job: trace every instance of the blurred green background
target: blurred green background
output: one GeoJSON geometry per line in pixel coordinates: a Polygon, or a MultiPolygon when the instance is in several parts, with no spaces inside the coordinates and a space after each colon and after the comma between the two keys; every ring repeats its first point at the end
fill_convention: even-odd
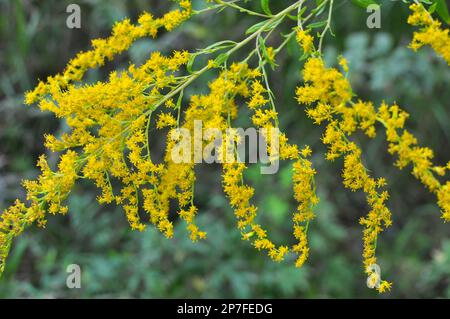
{"type": "MultiPolygon", "coordinates": [[[[357,219],[368,212],[363,195],[343,190],[340,177],[341,161],[330,163],[322,159],[325,149],[320,140],[323,128],[314,126],[294,99],[294,90],[300,79],[298,50],[293,42],[278,59],[279,68],[270,74],[282,125],[291,140],[301,145],[310,143],[315,153],[313,160],[318,171],[317,180],[320,203],[316,210],[317,218],[310,227],[310,260],[301,270],[293,267],[293,256],[277,265],[241,240],[235,225],[234,217],[221,189],[219,166],[199,166],[195,200],[200,208],[199,224],[209,235],[207,240],[192,245],[182,223],[177,223],[175,236],[170,241],[150,226],[145,233],[132,233],[121,210],[111,206],[101,207],[94,201],[99,192],[90,184],[80,184],[75,188],[69,201],[70,213],[66,216],[50,217],[46,230],[32,228],[15,241],[4,276],[0,281],[0,298],[27,297],[51,298],[56,297],[122,297],[169,298],[208,297],[250,298],[254,297],[321,298],[450,297],[450,225],[443,224],[435,200],[406,170],[400,171],[393,166],[394,159],[387,153],[383,134],[370,141],[358,135],[358,142],[364,150],[366,163],[375,177],[388,177],[394,225],[379,238],[378,251],[383,279],[395,282],[392,292],[382,297],[366,287],[361,261],[361,229],[357,219]],[[67,289],[66,284],[66,265],[78,263],[82,270],[82,289],[67,289]]],[[[129,16],[134,22],[143,9],[160,16],[175,5],[170,1],[142,0],[84,0],[72,1],[50,0],[0,0],[0,209],[6,208],[15,198],[24,196],[20,183],[22,179],[35,177],[38,173],[34,163],[43,151],[43,133],[60,133],[68,128],[50,115],[23,105],[23,92],[33,87],[40,78],[59,72],[77,51],[89,49],[89,39],[107,36],[113,22],[129,16]],[[66,5],[76,2],[82,8],[82,29],[66,28],[66,5]]],[[[343,53],[350,63],[352,85],[361,97],[376,102],[397,102],[412,115],[407,128],[415,133],[421,142],[436,150],[437,163],[446,163],[450,157],[450,104],[450,74],[447,64],[426,48],[415,54],[406,48],[414,30],[406,24],[407,8],[402,2],[383,1],[381,30],[366,28],[367,12],[342,0],[334,11],[333,28],[336,38],[327,37],[325,53],[331,65],[338,54],[343,53]]],[[[156,49],[168,54],[174,49],[186,48],[191,51],[225,39],[241,40],[245,30],[258,20],[227,8],[222,14],[211,13],[196,17],[171,33],[163,33],[155,40],[141,39],[130,50],[102,69],[89,72],[88,81],[103,79],[111,68],[125,68],[130,61],[140,64],[156,49]]],[[[277,242],[292,243],[290,215],[295,204],[292,199],[289,164],[285,163],[276,176],[260,176],[257,165],[250,168],[247,178],[257,190],[255,199],[259,206],[263,224],[268,226],[277,242]]],[[[205,92],[208,76],[199,80],[188,93],[205,92]]],[[[292,1],[270,1],[275,12],[292,1]]],[[[196,8],[202,8],[204,0],[193,1],[196,8]]],[[[249,5],[259,10],[259,1],[250,1],[249,5]]],[[[280,43],[276,36],[273,44],[280,43]]]]}

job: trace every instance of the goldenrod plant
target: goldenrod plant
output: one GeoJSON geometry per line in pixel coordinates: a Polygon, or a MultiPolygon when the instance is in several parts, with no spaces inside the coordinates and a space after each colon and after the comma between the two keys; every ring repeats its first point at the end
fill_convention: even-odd
{"type": "MultiPolygon", "coordinates": [[[[323,127],[322,141],[327,147],[326,160],[343,160],[342,181],[344,187],[354,191],[361,191],[366,195],[367,211],[359,221],[363,229],[363,268],[368,278],[367,285],[381,293],[389,291],[393,283],[381,278],[376,253],[379,235],[392,224],[386,178],[366,167],[363,153],[354,135],[359,130],[370,139],[380,133],[386,136],[388,154],[396,155],[395,165],[400,169],[407,168],[435,196],[444,222],[450,221],[450,181],[445,181],[450,163],[439,165],[433,162],[434,152],[421,144],[407,128],[408,113],[395,104],[389,105],[383,102],[379,105],[360,99],[350,84],[351,62],[340,56],[338,61],[339,69],[326,66],[323,56],[324,43],[333,33],[333,12],[338,0],[285,0],[285,9],[272,13],[270,0],[261,0],[261,12],[250,10],[246,0],[205,0],[206,6],[196,9],[189,0],[177,0],[178,8],[158,18],[147,12],[141,14],[135,25],[128,18],[115,24],[109,37],[93,40],[91,50],[78,53],[68,64],[63,72],[40,82],[35,89],[25,94],[25,102],[66,121],[71,130],[58,136],[45,135],[45,147],[60,157],[54,168],[43,154],[36,163],[42,172],[36,180],[25,180],[26,198],[19,199],[1,214],[0,229],[0,275],[4,270],[13,240],[34,224],[44,228],[49,215],[66,214],[69,210],[65,203],[75,184],[82,180],[90,180],[102,191],[97,199],[100,204],[116,204],[122,207],[132,230],[144,231],[150,222],[169,238],[174,235],[174,222],[170,215],[172,202],[176,202],[178,216],[185,222],[192,241],[204,240],[208,235],[196,223],[197,209],[194,196],[196,181],[195,168],[202,156],[205,146],[215,141],[218,133],[224,138],[217,149],[222,171],[222,186],[230,205],[233,209],[242,238],[277,262],[281,262],[291,252],[297,255],[295,265],[300,268],[309,257],[308,235],[315,217],[314,208],[319,201],[315,180],[316,170],[311,159],[312,147],[288,138],[280,124],[273,91],[270,86],[269,69],[277,69],[277,58],[289,43],[296,42],[303,54],[297,58],[305,65],[300,72],[303,80],[292,95],[314,123],[323,127]],[[294,245],[279,245],[270,238],[268,232],[258,220],[258,208],[252,200],[255,190],[245,182],[244,175],[247,165],[237,154],[237,147],[243,142],[233,125],[244,114],[251,114],[251,123],[263,133],[271,163],[281,160],[293,162],[292,187],[297,207],[292,209],[292,233],[296,241],[294,245]],[[221,13],[224,9],[233,10],[259,18],[259,22],[249,27],[239,41],[221,40],[195,52],[176,51],[167,57],[155,50],[143,65],[130,64],[127,70],[113,71],[103,82],[87,83],[85,77],[87,71],[102,66],[130,48],[138,39],[157,36],[163,30],[170,32],[188,20],[209,12],[221,13]],[[152,159],[150,143],[155,129],[167,135],[163,162],[152,159]],[[208,85],[209,92],[186,96],[185,90],[207,72],[216,76],[208,85]],[[189,140],[188,145],[180,143],[186,135],[195,135],[199,121],[204,138],[199,143],[189,140]],[[287,25],[291,31],[280,36],[279,27],[287,25]],[[245,58],[239,61],[235,58],[237,52],[245,52],[245,58]],[[281,39],[276,46],[269,46],[273,37],[281,39]],[[217,134],[205,134],[213,128],[217,134]]],[[[412,13],[406,22],[413,26],[410,48],[415,51],[428,45],[450,65],[450,36],[445,24],[449,19],[445,0],[404,1],[412,13]]],[[[352,1],[362,7],[377,4],[373,1],[352,1]]]]}

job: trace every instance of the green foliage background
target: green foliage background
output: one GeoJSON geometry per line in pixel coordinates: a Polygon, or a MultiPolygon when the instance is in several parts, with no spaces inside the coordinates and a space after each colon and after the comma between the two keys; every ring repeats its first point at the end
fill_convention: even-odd
{"type": "MultiPolygon", "coordinates": [[[[190,243],[182,223],[177,224],[175,238],[168,240],[150,226],[145,233],[134,233],[129,229],[123,213],[113,206],[101,207],[95,201],[98,191],[90,185],[78,185],[70,198],[70,215],[50,217],[46,230],[31,228],[16,241],[0,284],[0,298],[25,297],[146,297],[202,297],[363,298],[379,298],[377,292],[367,289],[361,263],[361,230],[357,220],[367,212],[363,196],[342,189],[340,177],[341,162],[329,163],[323,159],[324,148],[320,141],[321,128],[313,126],[294,99],[294,90],[300,79],[298,51],[293,42],[277,61],[280,67],[270,74],[282,125],[292,140],[301,145],[310,143],[315,153],[313,160],[318,171],[317,182],[321,202],[317,208],[317,220],[310,226],[311,258],[305,267],[297,270],[290,259],[280,264],[274,263],[241,240],[234,221],[234,217],[221,189],[219,167],[203,165],[199,169],[199,185],[196,190],[196,200],[200,208],[199,224],[208,232],[208,240],[195,244],[190,243]],[[66,289],[66,265],[78,263],[82,269],[82,289],[66,289]]],[[[34,165],[43,148],[43,133],[63,133],[67,128],[64,123],[23,104],[23,92],[33,87],[38,79],[59,72],[75,53],[88,48],[90,39],[107,36],[114,21],[127,17],[135,19],[143,9],[160,16],[174,5],[169,1],[78,0],[82,10],[82,30],[69,30],[65,25],[67,5],[74,1],[0,0],[0,209],[6,208],[15,198],[24,196],[20,183],[21,179],[35,177],[38,172],[34,165]]],[[[326,40],[326,58],[332,64],[338,54],[343,53],[350,63],[352,84],[361,97],[378,102],[397,102],[412,115],[407,127],[418,136],[421,142],[433,148],[440,164],[450,160],[450,111],[450,73],[447,65],[426,48],[415,54],[406,48],[414,30],[406,24],[407,8],[402,2],[383,1],[381,30],[366,28],[367,12],[348,1],[340,0],[334,12],[333,32],[338,36],[326,40]]],[[[408,172],[396,170],[381,133],[376,139],[368,142],[362,135],[358,141],[365,151],[365,160],[376,177],[386,176],[389,181],[394,224],[379,240],[379,253],[383,279],[394,281],[393,291],[385,297],[450,297],[450,225],[443,224],[435,201],[408,172]]],[[[220,14],[212,13],[196,17],[172,33],[164,33],[156,40],[140,40],[129,51],[104,68],[88,73],[89,82],[101,79],[113,68],[125,68],[129,60],[141,64],[153,49],[169,53],[174,49],[184,48],[192,51],[223,39],[237,40],[257,19],[228,9],[220,14]]],[[[276,176],[260,176],[257,165],[251,168],[247,177],[255,187],[263,223],[268,226],[278,241],[291,242],[290,213],[294,206],[290,184],[290,171],[287,163],[276,176]]],[[[196,82],[191,92],[205,90],[211,74],[196,82]]],[[[270,2],[274,13],[291,1],[279,0],[270,2]]],[[[259,10],[259,1],[249,1],[249,5],[259,10]]],[[[154,149],[163,149],[163,142],[155,142],[154,149]]],[[[204,2],[199,0],[193,2],[198,9],[204,2]]]]}

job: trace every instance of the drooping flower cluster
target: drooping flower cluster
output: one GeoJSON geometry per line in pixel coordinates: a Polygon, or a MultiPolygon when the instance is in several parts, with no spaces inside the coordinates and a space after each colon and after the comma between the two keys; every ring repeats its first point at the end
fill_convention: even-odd
{"type": "MultiPolygon", "coordinates": [[[[102,66],[108,58],[110,60],[116,55],[128,49],[135,40],[147,36],[155,37],[159,28],[164,27],[170,31],[191,15],[191,2],[186,0],[180,0],[181,8],[168,13],[161,18],[155,19],[148,13],[141,14],[138,26],[132,25],[128,19],[116,24],[110,38],[93,40],[93,50],[80,53],[68,65],[64,73],[49,77],[45,82],[40,82],[36,89],[26,94],[26,104],[38,103],[41,110],[53,112],[56,117],[65,119],[71,130],[58,138],[51,135],[46,135],[46,146],[52,151],[62,152],[57,171],[52,171],[44,156],[41,156],[38,163],[41,173],[37,180],[23,182],[27,192],[27,206],[17,199],[16,204],[2,213],[0,223],[0,275],[3,270],[12,240],[22,232],[25,227],[35,222],[44,227],[46,213],[65,213],[69,210],[63,203],[69,194],[76,180],[82,178],[91,179],[103,191],[97,200],[101,203],[110,203],[114,201],[123,206],[132,229],[144,230],[145,226],[140,220],[138,212],[139,187],[147,183],[156,184],[163,168],[149,161],[150,154],[143,154],[149,141],[145,126],[150,120],[152,112],[166,99],[166,89],[179,84],[175,72],[188,61],[189,55],[184,51],[176,52],[170,57],[165,57],[156,51],[145,64],[139,67],[131,65],[126,72],[112,72],[107,82],[78,86],[72,84],[81,81],[87,69],[102,66]],[[114,194],[111,184],[111,179],[121,180],[122,186],[118,193],[114,194]]],[[[168,203],[161,202],[157,209],[148,209],[152,221],[169,237],[172,233],[172,225],[167,218],[168,203]]],[[[145,198],[147,203],[152,199],[145,198]]]]}
{"type": "MultiPolygon", "coordinates": [[[[449,221],[450,197],[448,193],[450,189],[450,181],[442,186],[438,177],[445,176],[450,167],[450,162],[445,166],[437,166],[432,163],[434,155],[432,150],[426,147],[420,147],[416,138],[404,128],[408,114],[396,105],[389,106],[384,103],[377,109],[369,102],[358,101],[353,103],[354,93],[345,75],[334,68],[327,68],[321,57],[311,57],[305,64],[303,72],[304,85],[297,88],[297,99],[300,104],[307,105],[306,114],[318,125],[326,121],[327,125],[322,141],[328,146],[327,159],[334,160],[340,157],[344,156],[343,182],[344,186],[354,191],[361,189],[366,193],[368,205],[372,208],[366,218],[361,218],[360,223],[365,227],[364,234],[364,264],[369,276],[374,275],[370,266],[376,264],[375,250],[379,233],[391,225],[391,214],[385,203],[389,196],[387,192],[377,190],[386,185],[386,181],[383,177],[376,180],[368,175],[368,170],[364,167],[361,157],[361,151],[357,144],[349,140],[350,136],[359,129],[370,138],[374,138],[376,134],[376,123],[382,124],[386,130],[386,139],[388,143],[388,153],[399,156],[395,164],[400,169],[412,165],[412,174],[430,191],[437,195],[437,202],[442,211],[442,217],[445,221],[449,221]]],[[[381,292],[390,289],[391,283],[383,280],[376,288],[381,292]]],[[[349,72],[348,64],[344,57],[339,57],[339,64],[345,73],[349,72]]],[[[296,39],[302,47],[307,46],[308,51],[311,44],[305,44],[302,39],[296,39]]]]}
{"type": "Polygon", "coordinates": [[[179,0],[179,4],[182,9],[177,9],[166,14],[160,18],[154,18],[150,13],[144,12],[140,17],[138,21],[139,25],[133,25],[128,18],[115,24],[110,37],[105,39],[98,39],[92,40],[92,50],[85,52],[81,52],[73,59],[68,64],[64,72],[57,75],[48,77],[46,81],[40,82],[38,86],[32,91],[26,94],[26,104],[30,105],[37,102],[44,103],[46,95],[57,95],[59,90],[67,89],[71,83],[81,81],[87,70],[98,67],[103,66],[107,60],[111,60],[117,55],[129,49],[134,42],[139,39],[145,37],[156,37],[159,29],[164,27],[166,30],[171,31],[191,16],[192,10],[190,0],[179,0]]]}
{"type": "MultiPolygon", "coordinates": [[[[301,267],[309,256],[308,232],[314,216],[313,208],[318,203],[315,181],[316,172],[309,158],[312,152],[308,145],[301,149],[280,131],[278,115],[264,64],[276,67],[276,55],[292,38],[297,40],[304,52],[303,84],[296,89],[297,102],[306,105],[306,114],[316,125],[327,124],[321,141],[328,147],[327,160],[343,159],[342,177],[344,186],[352,191],[363,191],[370,211],[359,221],[363,228],[363,259],[369,287],[375,288],[381,293],[391,289],[392,283],[381,279],[376,269],[377,263],[376,251],[379,234],[391,225],[391,213],[387,205],[386,179],[372,177],[363,163],[363,153],[352,135],[359,130],[370,138],[376,137],[378,123],[385,128],[389,153],[397,156],[396,166],[401,169],[411,165],[413,175],[435,194],[444,220],[450,222],[450,182],[440,182],[450,168],[450,162],[444,166],[433,165],[433,150],[419,146],[417,139],[404,128],[409,115],[397,106],[383,104],[377,108],[370,102],[354,101],[354,93],[346,76],[350,69],[344,57],[337,60],[344,73],[337,69],[326,67],[321,54],[322,40],[330,26],[329,20],[321,36],[317,51],[312,29],[302,25],[315,14],[320,15],[319,7],[307,17],[302,18],[301,2],[296,2],[277,14],[263,15],[268,21],[254,26],[242,42],[222,41],[196,53],[177,51],[168,56],[156,51],[141,66],[131,65],[126,71],[112,72],[106,81],[88,85],[80,83],[88,69],[104,65],[106,61],[129,49],[133,42],[142,37],[155,37],[161,28],[171,31],[195,13],[189,0],[177,0],[180,7],[158,19],[147,13],[141,15],[136,26],[127,19],[116,24],[110,38],[92,40],[93,50],[78,54],[61,74],[48,78],[26,95],[26,104],[38,104],[42,111],[49,111],[66,122],[71,131],[60,136],[46,135],[46,148],[61,154],[54,170],[43,155],[38,162],[41,173],[37,180],[23,182],[27,195],[27,204],[18,200],[2,213],[0,221],[0,276],[3,271],[12,240],[33,223],[45,226],[47,214],[66,214],[68,210],[64,203],[78,179],[92,180],[101,192],[97,199],[100,204],[113,203],[122,206],[131,228],[142,232],[147,226],[144,216],[167,237],[172,237],[175,230],[169,209],[176,202],[178,215],[185,223],[192,242],[206,238],[207,233],[198,227],[195,220],[198,212],[194,199],[196,178],[195,165],[214,152],[222,166],[222,186],[237,219],[237,226],[243,238],[277,262],[282,261],[290,251],[297,255],[296,266],[301,267]],[[237,149],[243,141],[231,124],[242,114],[240,104],[242,100],[251,113],[251,121],[264,137],[269,161],[292,161],[292,184],[296,208],[292,215],[294,244],[275,245],[262,224],[258,209],[252,202],[256,190],[243,179],[247,165],[238,157],[237,149]],[[273,30],[296,9],[299,22],[279,48],[267,47],[265,42],[273,30]],[[190,95],[188,105],[183,112],[184,89],[210,69],[220,69],[217,78],[209,82],[209,93],[190,95]],[[152,160],[150,142],[153,128],[167,135],[163,161],[159,164],[152,160]],[[229,55],[256,39],[257,46],[244,61],[226,65],[229,55]],[[200,54],[212,54],[224,49],[231,49],[210,60],[200,71],[192,71],[193,60],[200,54]],[[248,61],[255,56],[259,57],[258,67],[251,68],[248,61]],[[220,145],[210,148],[218,139],[220,145]]],[[[411,5],[413,13],[407,22],[422,28],[415,34],[411,48],[416,49],[429,44],[450,63],[449,36],[421,5],[411,5]]],[[[213,8],[231,7],[247,13],[253,13],[232,2],[207,0],[218,3],[213,8]]],[[[330,4],[329,18],[332,12],[333,1],[322,1],[320,7],[330,4]]]]}
{"type": "Polygon", "coordinates": [[[266,231],[255,221],[257,214],[257,207],[251,204],[251,200],[254,194],[254,189],[243,183],[245,167],[245,163],[224,163],[223,183],[225,192],[229,198],[232,205],[239,220],[238,227],[243,233],[243,238],[247,240],[253,240],[253,245],[259,250],[265,250],[274,261],[282,261],[287,253],[291,250],[298,255],[296,263],[296,267],[301,267],[308,257],[309,252],[307,234],[309,223],[314,219],[313,206],[317,204],[318,199],[315,193],[314,180],[315,171],[312,167],[312,163],[305,158],[311,155],[309,147],[300,152],[297,145],[288,143],[288,139],[284,133],[279,133],[277,113],[270,105],[267,91],[257,77],[252,81],[250,93],[251,97],[247,107],[255,112],[251,119],[256,128],[260,128],[265,138],[270,161],[287,160],[293,160],[293,185],[294,197],[298,204],[297,210],[293,214],[294,236],[298,242],[291,249],[284,245],[278,247],[269,238],[266,231]]]}
{"type": "MultiPolygon", "coordinates": [[[[385,184],[383,179],[376,180],[368,174],[368,171],[363,164],[361,156],[361,150],[355,142],[351,142],[348,138],[357,128],[358,124],[353,113],[345,106],[353,98],[350,85],[344,76],[336,69],[328,69],[321,58],[311,58],[305,63],[303,74],[305,85],[297,88],[297,98],[299,103],[314,106],[307,109],[308,116],[317,124],[327,121],[327,125],[322,141],[328,146],[327,159],[332,160],[342,157],[344,158],[344,168],[342,173],[343,185],[353,191],[362,190],[366,194],[367,202],[371,209],[366,218],[361,218],[360,222],[364,227],[364,250],[363,255],[365,268],[371,276],[370,267],[377,262],[375,253],[378,236],[385,228],[391,225],[391,214],[385,203],[388,197],[388,192],[379,190],[385,184]]],[[[370,125],[362,121],[359,126],[365,128],[370,125]]]]}
{"type": "MultiPolygon", "coordinates": [[[[300,103],[310,105],[317,102],[315,107],[306,109],[308,116],[313,119],[316,124],[320,124],[324,121],[331,121],[334,127],[338,126],[338,130],[334,128],[329,130],[331,135],[340,134],[339,130],[345,136],[349,136],[359,129],[371,138],[375,137],[377,122],[385,127],[389,153],[399,156],[395,165],[401,169],[412,164],[412,174],[426,186],[430,191],[438,196],[438,203],[442,210],[442,218],[446,221],[450,221],[449,202],[445,198],[445,189],[437,177],[444,176],[449,168],[450,164],[443,166],[435,166],[432,161],[434,154],[430,148],[418,146],[418,140],[404,127],[409,114],[396,105],[389,106],[384,103],[377,109],[369,102],[358,101],[352,102],[351,89],[350,85],[343,75],[336,69],[329,69],[324,66],[324,62],[319,58],[312,58],[305,64],[304,77],[305,81],[312,81],[313,85],[307,83],[303,86],[298,88],[297,95],[300,103]],[[333,122],[337,116],[341,117],[339,123],[333,122]],[[337,79],[332,83],[325,83],[330,79],[337,79]]],[[[338,157],[345,148],[344,143],[332,143],[326,158],[331,160],[338,157]]]]}
{"type": "Polygon", "coordinates": [[[308,32],[310,31],[301,30],[301,29],[297,31],[296,38],[297,42],[300,44],[304,51],[304,53],[308,54],[311,53],[314,48],[314,42],[313,44],[314,39],[312,35],[308,32]]]}

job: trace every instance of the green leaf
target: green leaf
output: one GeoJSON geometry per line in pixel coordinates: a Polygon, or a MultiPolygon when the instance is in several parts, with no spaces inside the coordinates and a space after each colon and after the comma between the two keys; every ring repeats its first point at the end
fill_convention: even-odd
{"type": "Polygon", "coordinates": [[[273,21],[269,23],[266,21],[262,21],[260,22],[255,24],[250,27],[246,30],[246,34],[250,34],[255,32],[262,28],[264,26],[265,26],[264,30],[261,31],[269,31],[275,27],[277,25],[278,21],[273,21]]]}
{"type": "Polygon", "coordinates": [[[371,5],[379,5],[376,1],[372,0],[352,0],[352,3],[363,8],[366,8],[371,5]]]}
{"type": "Polygon", "coordinates": [[[216,65],[221,65],[223,64],[228,60],[229,56],[227,53],[223,53],[219,55],[218,55],[214,61],[216,65]]]}
{"type": "Polygon", "coordinates": [[[269,6],[269,0],[260,0],[262,9],[267,15],[272,16],[272,13],[269,6]]]}
{"type": "Polygon", "coordinates": [[[327,20],[322,20],[324,21],[321,21],[309,24],[308,27],[308,29],[312,29],[324,27],[327,23],[327,20]]]}
{"type": "Polygon", "coordinates": [[[208,46],[199,52],[207,52],[211,53],[215,51],[235,45],[236,45],[236,43],[235,41],[227,40],[223,40],[225,41],[220,41],[208,46]]]}
{"type": "Polygon", "coordinates": [[[436,11],[438,14],[442,19],[444,21],[448,24],[450,24],[450,16],[448,8],[445,0],[436,0],[436,11]]]}
{"type": "Polygon", "coordinates": [[[259,37],[258,40],[259,46],[265,60],[266,61],[271,65],[272,69],[276,68],[275,67],[274,61],[271,60],[267,51],[267,48],[264,41],[262,37],[259,37]]]}
{"type": "Polygon", "coordinates": [[[186,67],[188,72],[191,73],[193,72],[193,65],[197,56],[197,54],[191,54],[190,58],[189,59],[186,67]]]}
{"type": "Polygon", "coordinates": [[[433,3],[429,8],[428,11],[431,15],[432,14],[435,12],[437,4],[437,2],[433,3]]]}

